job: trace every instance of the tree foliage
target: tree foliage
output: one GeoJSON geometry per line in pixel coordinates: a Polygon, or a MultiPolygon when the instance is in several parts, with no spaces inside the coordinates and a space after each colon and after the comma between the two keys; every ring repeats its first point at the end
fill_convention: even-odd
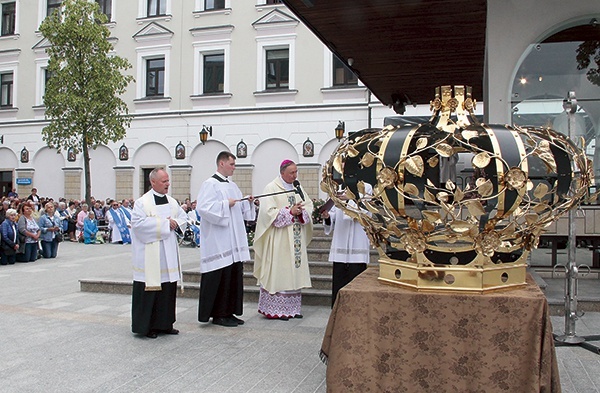
{"type": "Polygon", "coordinates": [[[585,41],[580,44],[578,48],[576,57],[578,65],[577,68],[581,70],[588,68],[592,62],[595,64],[595,68],[591,68],[585,73],[589,82],[600,87],[600,41],[596,40],[591,40],[589,41],[585,41]]]}
{"type": "Polygon", "coordinates": [[[40,27],[41,34],[52,44],[47,50],[49,57],[48,69],[50,77],[47,81],[44,99],[46,114],[51,123],[42,130],[42,136],[47,145],[60,151],[73,147],[76,153],[82,152],[85,170],[86,200],[90,200],[91,184],[89,165],[89,148],[121,140],[125,136],[131,120],[126,103],[120,98],[134,77],[122,73],[132,67],[128,60],[111,54],[112,46],[109,41],[110,31],[104,24],[108,19],[100,11],[97,3],[86,0],[64,0],[60,12],[55,12],[44,20],[40,27]]]}

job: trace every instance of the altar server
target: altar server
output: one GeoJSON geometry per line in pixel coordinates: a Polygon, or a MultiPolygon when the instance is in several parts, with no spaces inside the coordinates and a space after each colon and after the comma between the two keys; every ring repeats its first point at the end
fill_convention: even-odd
{"type": "Polygon", "coordinates": [[[235,316],[243,313],[243,261],[251,260],[244,220],[255,220],[255,211],[251,196],[242,201],[242,193],[236,184],[229,178],[235,172],[235,156],[226,150],[217,155],[217,172],[202,184],[197,199],[196,209],[200,216],[201,285],[200,289],[198,318],[199,322],[208,322],[211,317],[213,324],[229,327],[234,327],[244,324],[243,320],[235,316]]]}
{"type": "MultiPolygon", "coordinates": [[[[329,260],[333,265],[332,308],[335,301],[339,290],[345,286],[366,269],[370,259],[370,242],[362,226],[358,221],[345,214],[343,210],[335,206],[329,211],[325,211],[321,214],[324,219],[324,233],[329,236],[333,231],[333,236],[330,251],[329,260]]],[[[365,194],[372,195],[372,186],[365,182],[365,194]]],[[[348,201],[348,205],[356,210],[356,205],[354,201],[348,201]]],[[[341,194],[340,199],[345,200],[345,196],[341,194]]]]}
{"type": "Polygon", "coordinates": [[[156,168],[150,174],[151,189],[134,203],[131,222],[133,269],[132,320],[132,332],[155,339],[160,333],[169,334],[179,334],[178,330],[174,329],[177,282],[181,277],[181,269],[177,239],[175,231],[185,226],[187,216],[175,199],[167,195],[170,183],[168,174],[163,168],[156,168]]]}

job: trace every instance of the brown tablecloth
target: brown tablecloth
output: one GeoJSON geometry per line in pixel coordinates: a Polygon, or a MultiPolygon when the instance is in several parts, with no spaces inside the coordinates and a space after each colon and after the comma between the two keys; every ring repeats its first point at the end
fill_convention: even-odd
{"type": "Polygon", "coordinates": [[[487,294],[476,294],[419,292],[382,283],[377,280],[379,268],[369,268],[340,291],[328,323],[322,345],[322,355],[327,357],[327,390],[331,392],[482,392],[560,392],[560,384],[547,300],[529,275],[525,289],[505,290],[487,294]]]}

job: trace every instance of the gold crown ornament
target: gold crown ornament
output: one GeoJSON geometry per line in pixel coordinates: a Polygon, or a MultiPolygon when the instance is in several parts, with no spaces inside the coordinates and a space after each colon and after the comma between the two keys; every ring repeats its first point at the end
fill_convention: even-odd
{"type": "Polygon", "coordinates": [[[547,128],[524,128],[480,123],[474,114],[475,104],[469,86],[443,86],[437,88],[431,106],[433,114],[429,122],[415,126],[388,126],[382,129],[367,129],[352,134],[340,144],[324,167],[321,187],[346,214],[359,221],[379,253],[380,281],[423,290],[445,290],[479,292],[525,285],[526,263],[529,252],[536,247],[541,233],[562,215],[579,204],[588,194],[588,187],[593,183],[593,166],[586,156],[583,138],[580,147],[561,133],[547,128]],[[352,205],[338,196],[339,187],[343,188],[352,205]],[[465,161],[464,176],[457,176],[457,166],[465,161]],[[373,195],[364,194],[365,183],[373,185],[373,195]]]}

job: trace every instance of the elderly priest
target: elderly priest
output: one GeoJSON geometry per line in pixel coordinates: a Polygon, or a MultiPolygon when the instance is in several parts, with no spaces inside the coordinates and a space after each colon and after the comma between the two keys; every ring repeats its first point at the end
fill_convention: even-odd
{"type": "Polygon", "coordinates": [[[152,189],[135,202],[131,220],[132,253],[134,276],[132,300],[132,332],[151,338],[156,338],[160,333],[169,334],[178,334],[179,330],[172,328],[175,321],[177,281],[181,278],[181,271],[177,238],[175,232],[177,228],[185,225],[187,216],[175,199],[167,195],[169,184],[169,176],[163,168],[156,168],[149,175],[152,189]]]}

